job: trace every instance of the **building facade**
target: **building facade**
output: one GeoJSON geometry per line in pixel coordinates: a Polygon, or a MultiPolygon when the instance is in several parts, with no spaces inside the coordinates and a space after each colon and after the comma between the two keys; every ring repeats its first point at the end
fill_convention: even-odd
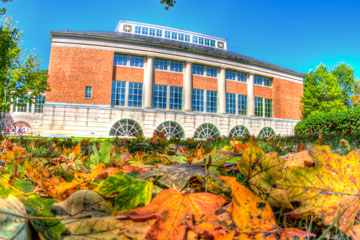
{"type": "MultiPolygon", "coordinates": [[[[272,134],[291,135],[295,124],[300,120],[300,99],[303,94],[303,75],[282,67],[228,51],[226,39],[162,26],[121,20],[113,32],[57,31],[51,33],[51,50],[49,66],[49,83],[51,91],[47,92],[42,114],[33,114],[35,125],[29,120],[29,125],[34,125],[43,136],[92,136],[103,137],[114,136],[127,137],[140,133],[146,136],[152,136],[154,130],[162,131],[168,136],[185,138],[189,137],[202,138],[217,136],[237,136],[245,133],[268,136],[272,134]]],[[[9,115],[13,117],[21,113],[12,111],[9,115]]]]}

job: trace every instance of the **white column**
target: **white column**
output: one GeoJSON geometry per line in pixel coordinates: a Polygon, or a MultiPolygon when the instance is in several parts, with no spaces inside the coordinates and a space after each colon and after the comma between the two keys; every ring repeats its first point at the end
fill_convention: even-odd
{"type": "Polygon", "coordinates": [[[255,116],[255,95],[254,78],[254,74],[250,73],[248,76],[247,89],[248,94],[247,95],[247,116],[255,116]]]}
{"type": "Polygon", "coordinates": [[[192,111],[192,86],[193,88],[192,81],[192,63],[190,62],[186,62],[184,75],[183,82],[183,100],[184,98],[183,104],[184,102],[183,110],[186,111],[192,111]]]}
{"type": "Polygon", "coordinates": [[[226,112],[226,87],[225,72],[225,68],[220,68],[220,72],[218,80],[218,113],[221,114],[225,114],[226,112]]]}
{"type": "Polygon", "coordinates": [[[31,113],[34,114],[35,114],[35,108],[36,100],[32,103],[31,108],[31,113]]]}
{"type": "Polygon", "coordinates": [[[144,108],[152,108],[152,104],[153,86],[153,75],[154,77],[153,70],[153,62],[154,60],[152,56],[148,56],[147,59],[146,65],[144,71],[144,108]]]}

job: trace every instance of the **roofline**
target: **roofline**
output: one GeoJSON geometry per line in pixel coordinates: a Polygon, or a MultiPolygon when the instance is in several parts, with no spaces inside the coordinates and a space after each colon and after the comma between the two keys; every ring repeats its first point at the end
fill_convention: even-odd
{"type": "MultiPolygon", "coordinates": [[[[263,67],[271,69],[303,78],[305,77],[305,74],[301,73],[267,62],[256,59],[230,51],[212,48],[203,46],[205,48],[209,49],[209,51],[201,51],[200,49],[192,48],[188,48],[179,46],[179,42],[173,40],[165,39],[169,42],[174,42],[174,44],[155,42],[149,42],[142,39],[125,39],[114,36],[103,34],[106,33],[129,34],[133,36],[141,36],[135,34],[115,32],[101,32],[89,33],[85,31],[50,31],[51,42],[53,36],[60,36],[75,37],[96,39],[135,43],[142,43],[148,45],[154,45],[162,47],[177,49],[183,48],[187,51],[195,52],[211,56],[221,57],[225,59],[229,59],[246,63],[252,64],[256,66],[263,67]],[[216,50],[226,53],[234,54],[240,56],[227,56],[224,54],[217,54],[212,52],[216,50]],[[241,58],[241,56],[253,59],[254,60],[250,60],[241,58]]],[[[149,36],[145,36],[152,39],[157,40],[157,38],[149,36]]],[[[191,43],[186,43],[195,46],[197,46],[191,43]]]]}
{"type": "Polygon", "coordinates": [[[195,32],[182,29],[178,28],[169,27],[160,25],[152,24],[141,22],[125,20],[120,20],[116,28],[117,30],[121,23],[137,24],[149,27],[160,28],[165,30],[176,31],[180,31],[185,33],[188,34],[196,35],[207,38],[212,38],[217,40],[226,42],[228,40],[225,38],[219,37],[211,35],[195,32]]]}

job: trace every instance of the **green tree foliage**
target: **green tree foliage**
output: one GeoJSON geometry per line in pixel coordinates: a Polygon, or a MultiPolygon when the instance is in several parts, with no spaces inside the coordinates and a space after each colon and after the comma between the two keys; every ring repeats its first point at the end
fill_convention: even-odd
{"type": "Polygon", "coordinates": [[[347,107],[352,107],[352,100],[351,102],[352,91],[354,87],[355,81],[354,70],[351,66],[346,64],[347,63],[342,63],[338,65],[330,72],[337,78],[337,79],[342,91],[342,96],[343,94],[344,101],[347,107]]]}
{"type": "Polygon", "coordinates": [[[360,106],[360,80],[355,80],[354,85],[352,89],[352,93],[353,93],[351,97],[351,100],[354,107],[360,106]]]}
{"type": "Polygon", "coordinates": [[[164,7],[167,11],[169,8],[170,7],[174,7],[175,3],[176,5],[176,0],[160,0],[161,5],[162,4],[163,4],[167,5],[164,7]]]}
{"type": "Polygon", "coordinates": [[[12,25],[12,18],[5,18],[2,25],[0,27],[0,101],[1,111],[3,111],[5,103],[5,92],[7,96],[6,101],[7,106],[10,104],[14,104],[17,97],[22,97],[26,101],[34,102],[34,97],[47,90],[48,90],[47,79],[47,70],[39,70],[40,62],[37,58],[38,56],[28,52],[28,51],[22,49],[21,44],[21,40],[22,32],[17,27],[12,25]],[[27,96],[28,90],[32,90],[31,94],[27,96]]]}
{"type": "MultiPolygon", "coordinates": [[[[4,15],[6,12],[6,8],[0,8],[0,15],[4,15]]],[[[3,3],[10,2],[13,0],[1,0],[3,3]]]]}

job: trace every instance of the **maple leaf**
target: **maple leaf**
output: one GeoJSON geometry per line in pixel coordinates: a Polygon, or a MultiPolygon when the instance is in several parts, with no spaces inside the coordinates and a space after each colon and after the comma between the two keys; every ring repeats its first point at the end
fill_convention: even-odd
{"type": "Polygon", "coordinates": [[[268,203],[257,196],[247,188],[236,181],[236,178],[222,176],[218,178],[223,181],[225,185],[231,186],[233,198],[231,204],[227,210],[231,213],[232,220],[239,228],[241,235],[240,239],[277,239],[277,237],[281,237],[281,239],[295,239],[294,237],[314,236],[313,234],[292,228],[283,229],[276,225],[272,209],[268,203]]]}
{"type": "Polygon", "coordinates": [[[182,240],[186,236],[186,232],[191,223],[190,221],[200,222],[204,218],[217,219],[215,213],[226,201],[219,196],[208,193],[182,193],[173,189],[168,189],[162,191],[156,195],[156,197],[146,206],[118,214],[118,216],[127,216],[131,219],[139,221],[140,220],[146,220],[152,218],[156,218],[156,220],[146,235],[146,239],[155,239],[159,240],[164,239],[177,239],[182,240]]]}
{"type": "Polygon", "coordinates": [[[243,144],[241,141],[237,141],[233,138],[230,142],[231,145],[240,153],[244,152],[243,151],[248,145],[247,143],[243,144]]]}
{"type": "Polygon", "coordinates": [[[291,214],[298,215],[309,213],[313,213],[320,218],[325,225],[330,225],[342,214],[339,220],[339,230],[349,234],[353,226],[356,216],[360,209],[360,196],[359,192],[360,186],[360,180],[359,176],[360,172],[360,152],[354,151],[345,156],[341,156],[337,154],[332,154],[331,149],[327,146],[316,146],[309,152],[314,161],[315,167],[311,168],[294,167],[285,172],[283,178],[279,183],[279,187],[287,190],[290,201],[297,201],[301,203],[300,207],[289,213],[291,214]]]}
{"type": "Polygon", "coordinates": [[[247,147],[243,151],[243,156],[238,160],[237,165],[239,170],[243,175],[247,177],[247,181],[251,187],[254,192],[263,199],[265,199],[273,206],[280,207],[293,208],[291,204],[288,200],[286,191],[282,189],[278,189],[276,186],[277,180],[281,179],[282,175],[283,168],[285,163],[285,159],[278,157],[277,153],[273,152],[265,154],[263,150],[258,146],[253,138],[250,138],[247,147]]]}

